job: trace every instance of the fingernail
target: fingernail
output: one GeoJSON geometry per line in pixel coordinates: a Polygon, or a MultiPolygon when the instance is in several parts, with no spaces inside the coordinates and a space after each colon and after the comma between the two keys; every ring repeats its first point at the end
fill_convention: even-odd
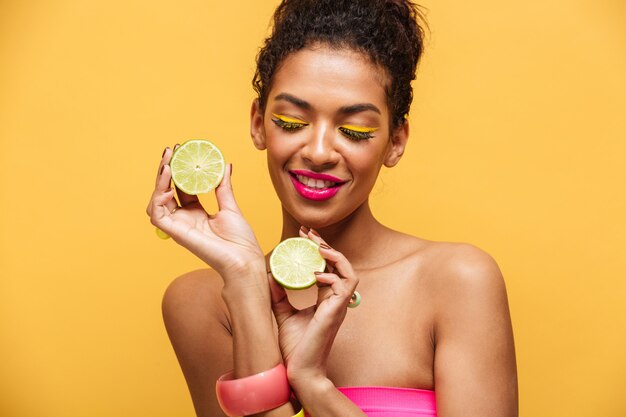
{"type": "Polygon", "coordinates": [[[320,246],[321,248],[329,250],[332,249],[330,246],[324,243],[320,243],[320,246]]]}
{"type": "Polygon", "coordinates": [[[310,229],[304,226],[301,226],[300,229],[301,232],[305,234],[309,234],[308,233],[310,229]]]}
{"type": "Polygon", "coordinates": [[[181,144],[177,144],[174,146],[174,150],[176,150],[180,145],[181,144]]]}
{"type": "Polygon", "coordinates": [[[322,237],[313,229],[310,229],[310,232],[314,235],[318,237],[322,237]]]}
{"type": "Polygon", "coordinates": [[[165,163],[161,168],[159,174],[160,175],[162,175],[165,165],[165,163]]]}
{"type": "Polygon", "coordinates": [[[162,157],[163,158],[165,154],[169,148],[170,147],[166,147],[163,152],[162,157]]]}
{"type": "Polygon", "coordinates": [[[232,176],[233,169],[233,165],[231,162],[230,167],[230,174],[228,175],[232,176]]]}
{"type": "Polygon", "coordinates": [[[314,274],[314,275],[318,276],[316,275],[320,275],[324,273],[324,272],[315,271],[314,274]]]}

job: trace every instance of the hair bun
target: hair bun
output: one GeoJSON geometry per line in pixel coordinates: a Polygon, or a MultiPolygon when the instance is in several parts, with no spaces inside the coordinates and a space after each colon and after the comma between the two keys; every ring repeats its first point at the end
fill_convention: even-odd
{"type": "Polygon", "coordinates": [[[389,74],[391,82],[387,92],[393,127],[403,124],[412,100],[412,91],[411,82],[415,77],[416,68],[423,51],[424,30],[422,24],[426,27],[425,20],[419,6],[408,0],[283,0],[274,13],[272,34],[266,40],[257,57],[257,69],[252,83],[258,95],[261,108],[265,108],[269,88],[273,76],[280,63],[289,54],[315,43],[326,43],[333,46],[348,47],[366,55],[389,74]]]}

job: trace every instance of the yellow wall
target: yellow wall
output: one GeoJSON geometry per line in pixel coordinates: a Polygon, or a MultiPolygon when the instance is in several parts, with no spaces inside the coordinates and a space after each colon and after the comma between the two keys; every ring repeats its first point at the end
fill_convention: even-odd
{"type": "MultiPolygon", "coordinates": [[[[191,138],[213,138],[234,165],[234,183],[240,204],[268,251],[279,236],[278,204],[265,171],[264,156],[249,143],[248,118],[254,57],[277,1],[246,1],[243,7],[227,1],[70,0],[40,1],[1,0],[0,10],[0,415],[13,417],[192,416],[192,406],[160,318],[160,297],[172,277],[203,265],[171,241],[158,240],[144,212],[163,147],[191,138]]],[[[416,86],[410,148],[398,168],[385,171],[372,199],[376,213],[390,225],[430,239],[473,242],[493,254],[503,269],[508,287],[517,346],[522,416],[622,416],[626,414],[626,219],[626,142],[626,5],[621,0],[528,1],[524,2],[427,0],[432,33],[416,86]]],[[[210,195],[202,199],[213,208],[210,195]]]]}

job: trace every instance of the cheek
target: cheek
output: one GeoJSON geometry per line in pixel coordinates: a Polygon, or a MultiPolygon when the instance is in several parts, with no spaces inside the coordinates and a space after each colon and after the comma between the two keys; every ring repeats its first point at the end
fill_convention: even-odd
{"type": "Polygon", "coordinates": [[[365,179],[369,182],[375,180],[379,172],[380,166],[376,160],[360,159],[353,165],[353,170],[356,175],[361,178],[365,179]]]}
{"type": "Polygon", "coordinates": [[[367,177],[376,177],[382,165],[385,150],[378,146],[355,146],[350,150],[346,150],[344,155],[348,156],[347,161],[348,164],[355,173],[359,173],[359,175],[367,177]]]}
{"type": "Polygon", "coordinates": [[[284,165],[294,154],[297,150],[298,145],[297,145],[296,141],[285,140],[285,137],[275,137],[269,136],[266,141],[266,149],[268,161],[271,162],[272,167],[276,167],[276,165],[284,165]]]}

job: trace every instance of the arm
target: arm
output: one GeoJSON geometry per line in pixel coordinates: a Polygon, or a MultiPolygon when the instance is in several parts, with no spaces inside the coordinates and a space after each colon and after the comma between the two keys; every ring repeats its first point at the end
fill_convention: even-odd
{"type": "MultiPolygon", "coordinates": [[[[266,371],[283,362],[277,339],[274,333],[270,296],[266,278],[265,263],[253,265],[247,270],[241,272],[259,285],[242,287],[235,285],[225,285],[222,296],[229,310],[231,321],[233,348],[234,378],[240,378],[266,371]]],[[[273,410],[257,415],[270,417],[293,416],[296,412],[292,404],[288,403],[273,410]]]]}
{"type": "MultiPolygon", "coordinates": [[[[252,375],[272,368],[282,361],[273,326],[270,295],[266,277],[264,256],[251,229],[238,208],[232,192],[229,165],[224,179],[215,191],[219,209],[216,214],[210,215],[204,210],[197,197],[188,195],[176,188],[181,206],[178,210],[173,190],[169,189],[171,173],[168,163],[173,152],[168,148],[163,155],[153,194],[147,211],[152,223],[213,268],[222,278],[221,300],[216,300],[214,284],[191,282],[191,291],[187,286],[188,280],[182,281],[169,289],[164,300],[164,317],[178,357],[192,392],[198,415],[204,415],[211,410],[218,408],[213,393],[202,393],[209,388],[214,391],[215,377],[226,370],[222,369],[232,351],[232,362],[236,378],[252,375]],[[230,335],[225,332],[223,316],[224,306],[228,310],[230,335]],[[207,300],[223,307],[217,308],[201,303],[207,300]],[[197,289],[203,291],[202,295],[194,294],[197,289]],[[185,292],[193,298],[181,297],[185,292]],[[194,345],[200,339],[200,344],[194,345]]],[[[263,415],[277,417],[295,415],[293,407],[288,403],[263,415]]]]}
{"type": "MultiPolygon", "coordinates": [[[[251,265],[248,269],[238,272],[248,277],[247,282],[255,282],[253,286],[232,284],[223,286],[222,296],[228,308],[231,321],[233,348],[234,378],[240,378],[268,370],[272,368],[283,361],[273,327],[273,321],[270,294],[266,276],[265,262],[251,265]]],[[[297,412],[290,402],[273,410],[257,415],[271,417],[293,416],[297,412]]],[[[239,282],[239,280],[230,280],[225,277],[224,282],[239,282]]]]}
{"type": "Polygon", "coordinates": [[[436,295],[441,301],[436,312],[435,327],[435,390],[437,394],[438,417],[480,416],[489,417],[516,417],[518,413],[517,381],[513,335],[504,280],[496,263],[487,254],[469,245],[462,245],[459,251],[440,268],[445,271],[438,285],[436,295]]]}
{"type": "Polygon", "coordinates": [[[303,310],[297,310],[289,303],[285,290],[268,275],[271,290],[272,306],[279,329],[279,338],[282,355],[287,365],[289,381],[296,396],[308,414],[313,417],[362,417],[366,415],[355,404],[338,391],[327,375],[327,359],[338,331],[346,315],[348,303],[358,284],[358,280],[349,262],[344,255],[328,246],[317,233],[301,229],[300,235],[321,244],[320,253],[327,261],[327,272],[317,274],[318,297],[316,305],[303,310]]]}

